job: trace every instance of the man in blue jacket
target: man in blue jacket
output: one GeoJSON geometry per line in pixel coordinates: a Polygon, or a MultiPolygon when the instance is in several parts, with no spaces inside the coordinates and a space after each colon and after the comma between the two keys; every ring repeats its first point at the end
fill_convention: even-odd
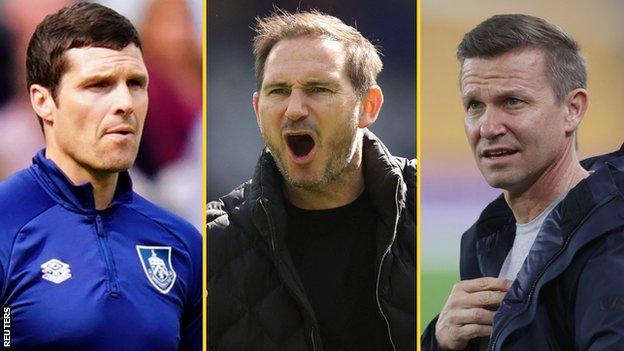
{"type": "Polygon", "coordinates": [[[465,113],[465,128],[476,162],[486,181],[492,186],[503,190],[503,195],[485,209],[478,220],[462,237],[460,270],[462,281],[456,284],[439,316],[430,324],[422,337],[423,349],[488,350],[593,350],[620,349],[624,343],[624,285],[621,278],[624,274],[624,162],[621,151],[581,163],[576,155],[575,134],[587,107],[586,65],[574,40],[560,29],[539,18],[523,15],[499,15],[488,19],[466,34],[458,48],[458,57],[461,63],[460,85],[465,113]]]}
{"type": "Polygon", "coordinates": [[[32,106],[42,125],[47,147],[33,158],[33,165],[0,184],[0,273],[4,326],[3,346],[24,350],[201,350],[201,237],[192,226],[134,193],[127,170],[135,160],[148,105],[148,74],[143,61],[141,43],[136,30],[128,20],[108,8],[95,4],[79,3],[46,18],[34,32],[27,51],[27,78],[32,106]]]}

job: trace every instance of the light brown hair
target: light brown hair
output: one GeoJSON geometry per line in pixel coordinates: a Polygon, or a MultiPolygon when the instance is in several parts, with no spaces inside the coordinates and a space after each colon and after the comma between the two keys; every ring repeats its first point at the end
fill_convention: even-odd
{"type": "Polygon", "coordinates": [[[376,79],[383,66],[377,48],[356,29],[347,25],[337,18],[317,11],[290,13],[283,10],[276,10],[272,15],[262,18],[257,18],[257,22],[255,27],[256,35],[253,40],[253,52],[255,59],[255,73],[257,89],[261,89],[264,73],[265,62],[272,48],[281,40],[303,37],[320,37],[338,41],[343,45],[346,57],[346,63],[345,67],[347,75],[358,97],[362,96],[370,86],[376,84],[376,79]]]}
{"type": "Polygon", "coordinates": [[[551,86],[558,101],[562,102],[566,95],[571,91],[578,88],[587,88],[587,69],[585,59],[581,56],[578,44],[566,33],[560,28],[538,17],[520,14],[508,14],[506,15],[496,15],[482,22],[464,36],[458,47],[457,56],[461,63],[470,58],[494,58],[509,52],[533,47],[541,49],[545,53],[547,70],[551,86]]]}

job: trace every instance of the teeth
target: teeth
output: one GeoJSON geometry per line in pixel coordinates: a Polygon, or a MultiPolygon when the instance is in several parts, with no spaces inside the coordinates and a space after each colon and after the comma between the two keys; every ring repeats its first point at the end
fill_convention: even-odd
{"type": "Polygon", "coordinates": [[[500,156],[510,154],[513,152],[505,150],[503,151],[499,151],[489,152],[485,155],[489,157],[493,157],[500,156]]]}

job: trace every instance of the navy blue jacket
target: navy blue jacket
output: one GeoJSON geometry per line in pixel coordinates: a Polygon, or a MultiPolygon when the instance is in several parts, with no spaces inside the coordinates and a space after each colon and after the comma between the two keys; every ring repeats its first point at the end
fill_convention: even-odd
{"type": "Polygon", "coordinates": [[[5,342],[8,328],[12,350],[201,350],[201,236],[191,225],[149,202],[133,192],[128,172],[121,172],[112,204],[105,210],[95,210],[91,184],[73,185],[57,166],[40,151],[34,158],[32,166],[16,174],[0,184],[0,298],[3,306],[5,342]]]}
{"type": "MultiPolygon", "coordinates": [[[[583,166],[595,172],[574,187],[546,219],[524,265],[495,315],[488,350],[624,350],[624,251],[624,149],[624,145],[618,152],[582,161],[583,166]]],[[[515,220],[502,195],[485,209],[478,220],[462,237],[460,267],[461,280],[489,276],[497,276],[515,237],[515,220]]],[[[428,326],[421,338],[422,350],[439,350],[434,334],[437,317],[428,326]]],[[[478,350],[479,340],[473,340],[465,350],[478,350]]]]}

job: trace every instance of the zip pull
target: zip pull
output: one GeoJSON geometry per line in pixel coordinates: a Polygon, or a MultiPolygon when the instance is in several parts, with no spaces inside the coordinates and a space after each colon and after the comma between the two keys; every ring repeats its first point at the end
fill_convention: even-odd
{"type": "Polygon", "coordinates": [[[106,268],[106,272],[108,288],[107,290],[112,297],[116,298],[120,298],[120,288],[114,261],[109,242],[107,233],[105,230],[102,219],[100,214],[96,214],[95,219],[97,238],[97,242],[100,248],[106,268]]]}
{"type": "Polygon", "coordinates": [[[103,223],[102,222],[101,217],[98,213],[95,218],[96,222],[96,231],[97,235],[101,237],[105,237],[106,236],[106,232],[104,229],[103,223]]]}

